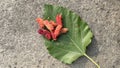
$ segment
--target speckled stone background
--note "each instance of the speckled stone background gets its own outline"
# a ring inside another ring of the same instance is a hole
[[[100,64],[101,68],[120,68],[120,0],[0,0],[0,68],[96,68],[94,64],[84,57],[82,57],[73,63],[74,64],[68,65],[64,64],[50,56],[47,51],[44,45],[44,42],[41,36],[37,33],[38,27],[37,22],[36,24],[35,19],[38,17],[42,17],[43,13],[43,8],[44,4],[48,3],[49,4],[59,5],[67,8],[75,12],[79,15],[80,15],[82,19],[86,21],[89,25],[94,35],[93,41],[87,49],[87,54],[92,58],[98,63]]]

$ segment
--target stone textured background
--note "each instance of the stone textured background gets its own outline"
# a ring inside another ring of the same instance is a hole
[[[100,64],[101,68],[120,68],[120,0],[0,0],[0,68],[96,68],[94,64],[84,57],[82,57],[73,63],[74,64],[68,65],[64,64],[50,56],[47,51],[44,45],[44,42],[41,36],[37,33],[38,27],[37,22],[36,24],[35,19],[38,17],[42,17],[43,13],[43,8],[44,4],[48,3],[49,4],[59,5],[67,8],[75,12],[79,15],[80,15],[82,19],[86,21],[89,25],[94,34],[94,38],[92,42],[88,48],[87,49],[87,54],[97,62]]]

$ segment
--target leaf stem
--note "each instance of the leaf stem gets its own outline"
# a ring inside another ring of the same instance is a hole
[[[98,67],[96,68],[100,68],[100,66],[91,58],[86,54],[83,55],[86,57]]]

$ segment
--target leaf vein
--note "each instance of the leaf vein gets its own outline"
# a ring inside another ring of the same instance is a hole
[[[77,44],[69,37],[69,35],[66,36],[72,41],[76,48],[78,48],[81,53],[84,54],[84,53],[81,48],[79,48]]]

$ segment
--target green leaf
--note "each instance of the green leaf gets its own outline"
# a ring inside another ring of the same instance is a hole
[[[50,54],[57,59],[65,63],[70,64],[77,59],[82,56],[85,56],[90,60],[97,65],[88,55],[87,57],[86,51],[86,47],[91,43],[91,39],[93,36],[92,32],[91,31],[86,22],[81,19],[78,15],[71,11],[65,8],[59,6],[51,5],[46,4],[44,7],[45,8],[44,11],[44,19],[53,20],[55,21],[55,18],[57,14],[62,14],[62,18],[63,26],[69,29],[69,30],[66,34],[60,35],[58,39],[56,40],[58,41],[54,41],[46,40],[45,38],[45,44]]]

